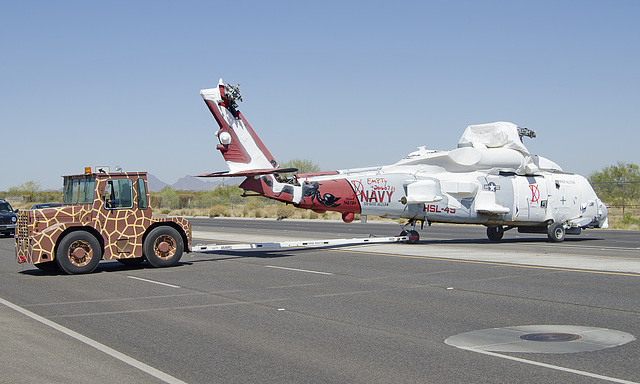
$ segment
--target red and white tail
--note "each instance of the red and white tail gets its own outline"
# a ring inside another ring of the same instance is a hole
[[[278,164],[243,116],[237,108],[236,100],[243,101],[237,86],[227,85],[220,79],[218,87],[200,90],[200,94],[220,127],[216,134],[219,141],[217,148],[222,154],[229,168],[229,172],[220,172],[199,176],[249,176],[261,174],[276,173],[285,171],[278,168]]]

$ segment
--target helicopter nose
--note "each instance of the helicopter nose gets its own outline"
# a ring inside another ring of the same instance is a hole
[[[598,226],[601,228],[608,228],[608,209],[604,203],[600,200],[598,200],[598,220],[600,225]]]

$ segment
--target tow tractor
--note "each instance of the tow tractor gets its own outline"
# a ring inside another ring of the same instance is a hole
[[[112,173],[108,167],[96,167],[95,172],[88,166],[83,174],[63,176],[63,207],[19,211],[15,238],[16,262],[21,263],[32,263],[38,268],[44,270],[61,270],[69,274],[91,273],[102,259],[118,261],[126,265],[136,264],[146,260],[154,267],[174,266],[180,259],[184,251],[189,252],[191,243],[191,225],[186,219],[179,217],[166,217],[154,218],[150,207],[146,172],[123,172],[118,169]]]
[[[153,217],[150,205],[146,172],[110,172],[109,167],[96,167],[95,172],[88,166],[83,174],[63,176],[63,206],[59,207],[19,211],[15,239],[16,262],[21,263],[31,263],[41,270],[60,270],[69,274],[80,274],[93,272],[101,260],[115,260],[126,265],[134,265],[146,260],[154,267],[168,267],[178,263],[184,252],[208,252],[264,248],[317,247],[353,244],[410,241],[412,236],[379,237],[244,244],[210,245],[197,245],[192,247],[192,233],[189,221],[181,217]]]

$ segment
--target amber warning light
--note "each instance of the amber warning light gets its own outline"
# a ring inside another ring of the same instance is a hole
[[[92,170],[92,168],[90,167],[85,167],[84,169],[84,173],[86,174],[90,174]]]

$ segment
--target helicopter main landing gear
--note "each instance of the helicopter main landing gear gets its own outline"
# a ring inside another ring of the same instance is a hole
[[[411,229],[407,231],[404,227],[399,236],[406,236],[409,238],[404,242],[407,244],[417,244],[419,241],[420,237],[419,233],[415,230],[416,221],[414,220],[410,220],[405,226],[409,225]],[[424,221],[423,224],[424,226]]]

